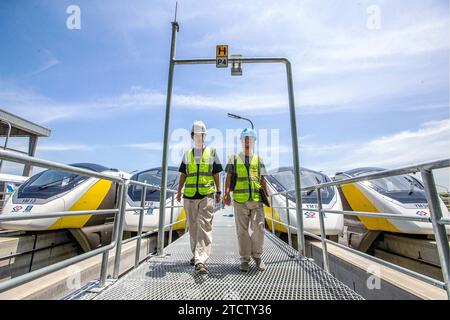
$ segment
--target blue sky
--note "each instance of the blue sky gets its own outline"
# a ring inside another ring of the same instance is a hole
[[[444,0],[338,1],[183,1],[179,2],[177,57],[214,57],[216,44],[229,44],[231,53],[247,56],[287,56],[292,60],[302,165],[329,173],[366,165],[382,166],[388,168],[449,157],[450,143],[449,99],[449,2]],[[146,169],[160,164],[170,39],[170,22],[173,18],[174,2],[170,1],[52,1],[0,1],[0,34],[2,41],[0,53],[0,108],[34,121],[52,129],[51,137],[40,141],[37,153],[39,157],[61,162],[95,162],[127,171]],[[244,123],[226,118],[227,111],[251,117],[258,129],[279,130],[279,144],[270,146],[273,152],[279,152],[281,166],[292,163],[285,74],[282,66],[244,65],[243,77],[231,77],[229,70],[217,70],[214,66],[176,67],[171,129],[189,128],[194,120],[203,120],[208,126],[222,131],[242,128]],[[74,4],[81,8],[81,30],[70,30],[66,28],[67,7]],[[372,16],[370,8],[375,5],[380,11],[380,29],[368,28],[367,22]],[[448,185],[448,175],[438,182]]]

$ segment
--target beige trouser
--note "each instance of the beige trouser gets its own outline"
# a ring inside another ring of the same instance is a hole
[[[264,239],[265,220],[263,206],[262,202],[251,202],[239,203],[234,200],[234,208],[237,234],[239,247],[240,261],[243,262],[250,262],[250,257],[257,258],[261,258]],[[249,230],[253,233],[250,235]]]
[[[195,260],[195,264],[200,263],[205,263],[209,257],[211,252],[212,234],[213,211],[214,207],[214,198],[206,197],[202,199],[184,199],[184,206],[189,224],[190,243],[192,252]]]

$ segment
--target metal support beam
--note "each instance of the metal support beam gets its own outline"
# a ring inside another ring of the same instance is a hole
[[[450,299],[450,253],[449,240],[447,234],[445,225],[440,224],[439,222],[443,217],[440,203],[440,199],[436,189],[433,174],[431,170],[421,169],[421,174],[424,185],[431,218],[436,241],[437,249],[442,272],[448,298]]]
[[[294,98],[291,63],[286,59],[286,68],[288,89],[289,101],[289,110],[290,114],[292,147],[293,152],[294,178],[295,188],[296,208],[297,232],[298,246],[298,250],[300,255],[305,255],[305,242],[304,237],[303,214],[303,205],[301,193],[300,173],[299,148],[297,129],[295,105]]]
[[[28,155],[34,157],[36,150],[38,138],[38,136],[30,136],[29,138],[29,142]],[[31,176],[32,172],[32,166],[29,164],[25,164],[23,171],[23,176]]]
[[[10,122],[0,119],[0,122],[4,123],[8,126],[8,130],[6,135],[5,138],[3,149],[6,150],[7,148],[8,142],[11,132],[12,127],[10,123]],[[3,159],[0,159],[0,173],[2,168],[3,163]]]
[[[300,175],[299,148],[293,83],[291,63],[287,58],[281,57],[243,57],[235,58],[231,57],[228,62],[255,63],[281,63],[285,65],[286,69],[287,84],[289,103],[289,107],[293,156],[296,206],[297,206],[297,227],[298,251],[300,255],[305,255],[305,249],[301,190]],[[176,34],[179,29],[178,22],[172,22],[172,38],[167,96],[163,151],[162,171],[162,190],[160,200],[160,214],[158,244],[158,254],[163,254],[163,222],[161,218],[164,218],[165,203],[166,197],[165,193],[166,183],[167,160],[168,146],[168,136],[170,120],[170,107],[172,91],[173,74],[175,65],[215,64],[217,59],[204,58],[192,59],[175,59]]]
[[[322,209],[322,204],[321,189],[317,187],[316,191],[317,195],[318,207],[318,211],[320,227],[321,237],[322,248],[323,260],[323,265],[326,272],[330,272],[329,263],[327,246],[326,237],[326,232],[324,220],[324,213]]]
[[[170,56],[169,69],[166,103],[165,121],[164,128],[163,146],[162,163],[161,189],[160,196],[160,207],[158,227],[157,252],[158,255],[164,255],[164,229],[165,217],[166,195],[167,184],[168,156],[168,144],[169,140],[170,118],[171,101],[172,93],[175,55],[176,45],[176,35],[179,30],[179,25],[175,20],[172,24],[172,35]]]
[[[117,184],[116,188],[117,196],[117,202],[115,207],[119,210],[115,215],[113,227],[112,243],[116,241],[116,237],[118,234],[118,229],[120,225],[120,218],[123,192],[122,191],[124,186],[121,184]],[[100,274],[99,283],[99,287],[102,288],[105,286],[108,274],[109,254],[109,250],[102,253],[102,260]]]
[[[137,268],[139,264],[140,260],[140,254],[142,238],[142,231],[144,219],[145,211],[145,203],[146,199],[147,187],[144,186],[141,190],[142,190],[141,199],[141,204],[140,204],[142,209],[140,211],[139,218],[138,233],[138,237],[136,245],[135,259],[135,263],[134,268]]]
[[[120,209],[118,221],[118,228],[116,245],[115,262],[114,260],[113,279],[118,279],[120,271],[121,251],[122,245],[123,235],[125,220],[126,209],[127,199],[127,194],[129,185],[129,181],[126,181],[122,186],[121,190],[120,202]]]

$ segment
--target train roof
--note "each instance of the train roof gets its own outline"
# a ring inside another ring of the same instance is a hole
[[[283,167],[280,167],[276,169],[271,170],[270,169],[269,174],[274,174],[278,172],[288,171],[292,171],[294,170],[292,166],[287,166]],[[302,171],[305,171],[317,173],[324,174],[320,172],[310,169],[304,167],[300,167],[301,172]]]
[[[69,165],[73,166],[90,170],[97,172],[112,171],[119,171],[116,169],[112,169],[98,164],[90,163],[75,163]]]
[[[365,173],[377,171],[383,171],[387,169],[376,167],[360,167],[362,168],[357,168],[342,172],[348,175],[353,176],[359,175]],[[336,175],[340,174],[341,173],[336,173]]]
[[[133,173],[133,176],[141,173],[153,170],[160,170],[163,168],[160,166],[156,167],[155,167],[143,170]],[[168,170],[171,171],[178,171],[178,167],[172,166],[168,166]]]

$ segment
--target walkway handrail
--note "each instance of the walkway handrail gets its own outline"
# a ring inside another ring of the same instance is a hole
[[[427,170],[442,169],[440,168],[450,167],[450,159],[442,159],[444,160],[433,161],[411,166],[393,169],[380,171],[381,172],[372,173],[356,177],[339,180],[323,183],[308,187],[302,188],[302,191],[309,191],[314,190],[317,188],[323,188],[358,182],[377,179],[387,177],[398,175],[414,173],[419,172],[422,170]]]
[[[450,159],[444,159],[442,160],[434,161],[390,170],[386,170],[370,174],[323,183],[303,188],[302,191],[316,191],[316,195],[318,204],[318,209],[312,208],[301,209],[301,211],[313,211],[319,213],[320,231],[322,235],[318,236],[306,232],[309,236],[322,241],[322,249],[324,269],[329,272],[329,262],[327,244],[332,244],[381,264],[386,265],[416,278],[418,278],[446,290],[448,298],[450,299],[450,255],[449,240],[447,234],[445,225],[450,224],[450,219],[444,219],[440,205],[439,197],[431,170],[450,167]],[[326,239],[326,233],[324,221],[324,213],[384,218],[432,223],[434,236],[435,236],[438,254],[444,281],[443,282],[402,267],[348,247]],[[430,217],[401,216],[390,213],[378,213],[338,210],[333,210],[323,209],[320,189],[358,182],[405,174],[415,173],[420,172],[421,174],[430,211]],[[289,244],[291,244],[291,229],[296,227],[290,224],[289,217],[287,213],[287,224],[274,219],[274,208],[278,208],[272,206],[271,211],[271,225],[272,233],[275,233],[275,223],[287,227]],[[289,206],[287,194],[295,190],[287,190],[270,194],[271,204],[274,196],[283,195],[286,197],[286,206],[280,208],[287,210],[297,210],[297,208]]]
[[[0,222],[9,221],[30,220],[50,218],[58,218],[72,216],[114,214],[113,230],[111,243],[82,254],[44,267],[8,280],[0,282],[0,292],[2,292],[36,279],[43,276],[100,254],[102,254],[99,282],[99,288],[104,287],[106,283],[109,257],[109,251],[115,248],[116,252],[114,263],[113,279],[117,279],[119,275],[119,271],[121,256],[121,245],[137,239],[135,265],[136,267],[140,260],[140,248],[142,239],[160,230],[156,229],[142,234],[144,210],[148,209],[151,206],[145,206],[145,196],[147,188],[161,190],[160,186],[154,185],[132,180],[128,180],[122,177],[106,173],[101,173],[82,168],[72,166],[29,156],[18,152],[0,149],[0,160],[4,160],[49,169],[54,169],[83,176],[108,180],[118,184],[118,199],[115,208],[108,209],[71,211],[49,212],[51,213],[21,215],[17,214],[0,215]],[[138,235],[130,239],[123,240],[123,232],[125,220],[125,213],[131,210],[141,210]],[[141,195],[141,203],[140,207],[127,209],[127,203],[128,187],[132,185],[140,186],[144,189]],[[175,206],[174,201],[177,190],[166,189],[166,192],[172,192],[172,205],[166,207],[171,209],[171,219],[169,223],[164,225],[163,233],[168,227],[171,231],[174,224],[185,222],[186,218],[173,223],[173,209],[181,207],[180,205]]]
[[[421,164],[404,167],[393,169],[385,170],[356,177],[349,178],[327,182],[322,183],[307,187],[302,187],[300,191],[310,191],[315,190],[318,188],[323,188],[336,186],[358,182],[377,179],[387,177],[398,175],[420,172],[422,168],[426,170],[430,170],[439,169],[443,168],[450,167],[450,159],[445,159],[436,161],[429,162],[425,162]],[[287,193],[295,192],[295,189],[290,189],[271,194],[274,195],[283,195]]]
[[[143,187],[141,195],[141,205],[132,210],[140,210],[138,234],[133,240],[137,240],[135,266],[140,262],[140,247],[142,238],[154,233],[156,229],[142,234],[144,211],[151,206],[145,206],[146,188],[154,188],[161,190],[160,186],[125,179],[121,177],[80,168],[40,159],[7,150],[0,150],[0,159],[51,169],[56,169],[89,177],[93,177],[112,181],[118,184],[118,201],[114,209],[87,210],[81,211],[66,211],[42,214],[19,215],[0,215],[0,221],[39,219],[57,217],[87,215],[98,215],[114,213],[114,221],[112,239],[111,243],[93,250],[0,283],[0,292],[7,290],[50,273],[100,254],[103,255],[101,264],[99,286],[103,287],[106,283],[109,252],[112,249],[116,249],[113,278],[118,279],[122,244],[132,240],[123,240],[123,232],[127,202],[128,186],[134,185]],[[428,202],[430,209],[431,218],[417,217],[410,220],[432,223],[442,270],[444,282],[439,281],[398,266],[389,263],[361,252],[357,253],[375,261],[391,266],[395,266],[396,269],[445,289],[450,299],[449,272],[449,245],[445,225],[450,224],[450,220],[443,218],[439,200],[431,170],[450,166],[450,159],[446,159],[392,170],[388,170],[353,178],[319,184],[313,187],[302,188],[303,191],[315,190],[318,198],[318,209],[301,209],[301,211],[315,211],[319,212],[321,236],[314,236],[322,241],[324,264],[325,271],[329,271],[327,243],[336,244],[326,238],[323,213],[346,214],[358,216],[380,216],[404,220],[411,217],[401,217],[388,213],[373,213],[323,209],[322,205],[320,189],[334,186],[414,172],[421,172]],[[165,189],[171,193],[171,206],[164,206],[171,209],[170,223],[164,225],[163,231],[177,223],[185,222],[186,219],[173,222],[173,209],[182,206],[174,205],[176,190]],[[289,237],[291,237],[290,231],[292,227],[289,218],[287,224],[275,222],[287,226]],[[289,202],[286,196],[286,210],[299,210],[289,206]],[[358,251],[340,244],[340,247],[352,252]],[[286,194],[290,191],[271,194],[271,198],[278,194]],[[272,231],[274,232],[274,220],[272,207]],[[169,236],[169,244],[171,241],[171,236]]]

